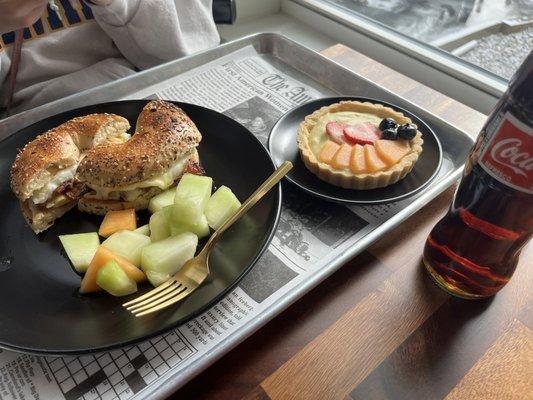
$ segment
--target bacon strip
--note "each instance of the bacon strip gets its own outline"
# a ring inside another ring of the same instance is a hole
[[[205,174],[205,170],[203,168],[200,164],[201,163],[191,160],[189,160],[187,165],[184,171],[184,173],[190,173],[196,175],[203,175]]]
[[[75,179],[71,179],[64,182],[54,191],[54,194],[62,194],[68,197],[73,200],[79,199],[87,190],[87,186],[83,183]]]

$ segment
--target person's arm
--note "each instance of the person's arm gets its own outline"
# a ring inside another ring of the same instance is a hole
[[[2,114],[2,110],[5,105],[4,102],[5,102],[4,98],[7,97],[4,93],[4,89],[3,86],[7,76],[7,69],[4,64],[5,64],[6,59],[0,56],[0,121],[3,117]]]
[[[14,31],[31,25],[42,15],[47,5],[47,0],[0,0],[0,35],[6,33]],[[0,57],[0,90],[0,98],[5,90],[3,86],[8,75],[11,60],[7,57]],[[8,49],[0,48],[0,53],[7,51],[12,52],[11,47]],[[1,109],[2,104],[0,104]]]
[[[0,0],[0,34],[9,32],[32,25],[43,13],[47,5],[47,0]]]
[[[92,9],[95,18],[102,28],[112,39],[126,59],[142,69],[214,46],[219,43],[219,36],[212,15],[212,0],[93,0],[88,2]]]

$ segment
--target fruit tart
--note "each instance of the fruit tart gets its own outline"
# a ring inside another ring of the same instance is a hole
[[[423,142],[421,133],[408,117],[388,107],[368,102],[344,101],[321,108],[307,116],[300,125],[298,133],[298,143],[300,155],[307,168],[321,179],[333,185],[351,189],[370,189],[384,187],[397,182],[408,174],[412,169],[422,151]]]

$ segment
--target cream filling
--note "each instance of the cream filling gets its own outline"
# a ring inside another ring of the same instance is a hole
[[[77,169],[77,165],[73,165],[73,166],[65,168],[59,171],[52,177],[48,183],[39,189],[33,192],[33,193],[29,200],[35,204],[41,204],[47,202],[52,196],[54,192],[59,186],[65,182],[74,178]]]
[[[311,149],[315,155],[319,154],[326,141],[328,140],[328,136],[326,133],[326,124],[331,121],[337,121],[346,124],[353,125],[365,122],[370,122],[378,126],[383,118],[373,114],[351,111],[339,111],[341,112],[328,113],[319,118],[309,135],[308,141]]]
[[[121,132],[119,135],[110,137],[107,138],[107,141],[114,143],[123,143],[128,141],[131,137],[131,136],[129,133],[125,132]]]
[[[168,171],[162,174],[134,184],[118,188],[107,188],[91,186],[95,193],[91,193],[85,196],[95,199],[102,200],[118,200],[122,198],[127,201],[133,201],[139,197],[143,193],[143,189],[156,187],[162,190],[168,189],[183,172],[190,158],[190,154],[186,156],[179,158],[169,169]]]

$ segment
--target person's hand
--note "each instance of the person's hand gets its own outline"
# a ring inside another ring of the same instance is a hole
[[[27,27],[31,25],[41,17],[47,5],[48,0],[0,0],[0,34],[10,32],[17,29]]]

